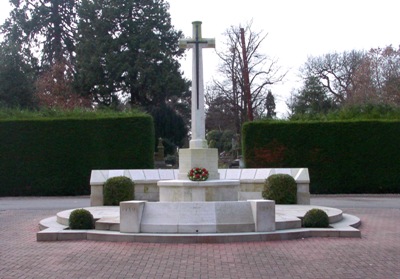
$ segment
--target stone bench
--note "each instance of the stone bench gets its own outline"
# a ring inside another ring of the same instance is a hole
[[[91,193],[91,206],[103,206],[103,185],[107,179],[118,176],[125,176],[131,178],[135,184],[135,200],[159,201],[159,188],[156,183],[161,180],[169,180],[178,179],[178,169],[135,169],[131,170],[92,170],[90,179]],[[310,183],[308,168],[274,169],[259,168],[261,169],[219,169],[220,180],[240,180],[240,189],[238,195],[238,200],[262,199],[261,193],[266,179],[273,174],[289,174],[296,180],[297,186],[297,204],[310,204],[309,182]]]

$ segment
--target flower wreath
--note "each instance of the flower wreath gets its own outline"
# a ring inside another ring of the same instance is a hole
[[[188,178],[193,181],[203,181],[207,180],[209,176],[209,172],[204,168],[192,168],[188,173]]]

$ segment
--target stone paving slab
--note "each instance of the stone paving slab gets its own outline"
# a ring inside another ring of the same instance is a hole
[[[363,203],[364,207],[339,207],[347,214],[355,215],[361,218],[362,238],[310,238],[269,242],[257,242],[214,244],[177,244],[81,241],[47,242],[37,242],[38,222],[43,219],[55,215],[60,209],[1,209],[2,198],[0,200],[0,278],[10,279],[23,278],[53,279],[80,278],[241,278],[278,278],[289,279],[328,278],[351,279],[400,278],[400,209],[396,204],[400,204],[400,198],[393,208],[377,207],[373,204]]]

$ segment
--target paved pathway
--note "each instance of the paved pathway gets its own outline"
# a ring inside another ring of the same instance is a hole
[[[346,213],[353,214],[361,218],[362,239],[330,238],[315,238],[259,243],[203,244],[152,244],[79,241],[61,242],[36,242],[36,234],[39,220],[53,215],[62,209],[88,206],[90,200],[86,197],[68,198],[0,198],[0,278],[58,278],[216,278],[352,278],[400,278],[400,196],[319,196],[311,198],[312,204],[338,207]]]

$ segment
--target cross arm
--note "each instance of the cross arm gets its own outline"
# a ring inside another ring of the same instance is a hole
[[[198,44],[203,48],[215,48],[215,39],[213,38],[207,39],[203,38],[197,41],[191,38],[187,38],[189,39],[183,39],[179,40],[179,47],[183,49],[190,48],[194,47],[197,43]]]

